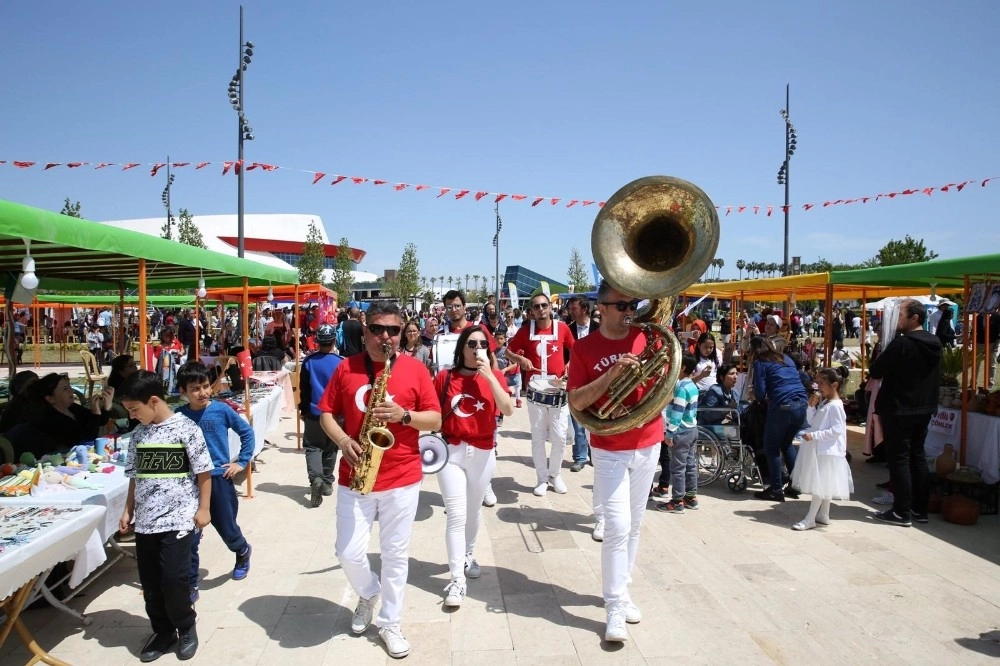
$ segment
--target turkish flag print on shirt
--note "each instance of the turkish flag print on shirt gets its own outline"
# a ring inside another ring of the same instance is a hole
[[[434,381],[436,395],[445,397],[441,405],[443,421],[441,433],[449,444],[457,445],[464,441],[476,448],[487,450],[493,449],[496,418],[499,414],[489,381],[477,372],[471,377],[452,370],[439,372]],[[499,371],[493,369],[493,373],[502,388],[506,386],[506,381]]]

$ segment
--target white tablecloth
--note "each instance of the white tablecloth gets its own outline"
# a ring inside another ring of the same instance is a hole
[[[34,577],[60,562],[74,558],[94,535],[107,510],[100,506],[87,506],[71,517],[54,521],[52,525],[37,531],[31,541],[26,544],[7,549],[0,553],[0,599],[9,596]]]
[[[273,387],[269,393],[251,406],[251,412],[253,416],[254,446],[253,457],[257,456],[262,449],[265,441],[266,435],[278,427],[281,414],[284,408],[284,389],[280,384]],[[230,457],[234,461],[238,459],[241,443],[239,437],[234,431],[229,430],[229,437]],[[235,401],[242,402],[242,396],[233,396]]]
[[[966,464],[979,469],[984,483],[991,484],[1000,481],[1000,418],[980,413],[967,413],[968,435],[966,439]],[[940,408],[937,417],[933,418],[925,443],[925,450],[929,459],[936,457],[943,451],[945,444],[952,444],[956,452],[959,451],[961,429],[960,410]],[[941,432],[939,424],[953,424],[952,434]]]

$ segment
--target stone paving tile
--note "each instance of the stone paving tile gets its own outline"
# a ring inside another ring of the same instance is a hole
[[[625,645],[605,644],[599,544],[591,539],[593,468],[562,473],[570,492],[534,497],[526,412],[520,409],[503,427],[496,481],[497,507],[485,509],[475,554],[482,568],[460,610],[443,609],[443,589],[449,578],[444,542],[445,520],[436,478],[425,478],[411,544],[410,575],[404,603],[403,630],[412,647],[407,663],[468,665],[553,664],[851,664],[996,663],[1000,650],[1000,517],[984,516],[976,527],[950,526],[934,515],[929,525],[900,530],[871,520],[876,482],[886,478],[885,466],[854,463],[856,497],[834,505],[830,526],[798,534],[789,527],[806,512],[807,498],[773,505],[753,499],[751,492],[731,493],[721,481],[699,490],[701,509],[677,515],[648,511],[630,591],[645,615],[642,623],[630,626]],[[287,418],[269,440],[283,446],[265,449],[255,480],[255,498],[241,500],[239,522],[255,548],[250,578],[240,582],[230,580],[233,556],[210,529],[202,544],[202,595],[198,606],[201,647],[192,664],[385,664],[390,662],[374,627],[357,637],[348,630],[356,598],[333,555],[335,497],[327,497],[320,508],[309,508],[302,453],[294,448],[294,421]],[[112,666],[138,663],[137,651],[149,633],[133,560],[123,560],[71,603],[93,621],[85,627],[50,609],[30,610],[23,617],[42,645],[72,664]],[[24,663],[27,654],[14,637],[0,651],[0,663]],[[377,525],[370,546],[374,570],[379,569]],[[860,444],[855,431],[850,445],[856,452]]]

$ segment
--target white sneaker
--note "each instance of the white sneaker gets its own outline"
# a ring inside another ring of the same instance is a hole
[[[351,627],[352,632],[356,634],[363,634],[372,622],[375,607],[379,599],[377,594],[370,598],[359,598],[353,617]]]
[[[552,486],[554,491],[558,494],[566,494],[568,490],[567,486],[561,478],[561,475],[557,475],[548,479],[548,483]]]
[[[480,577],[481,573],[481,568],[477,561],[473,558],[471,554],[467,554],[464,569],[467,578],[476,579]]]
[[[483,505],[487,507],[493,507],[497,502],[497,498],[492,488],[491,482],[487,487],[485,493],[483,501]]]
[[[466,594],[466,586],[465,582],[453,579],[449,583],[445,588],[446,596],[444,603],[446,607],[456,608],[461,606],[463,600]]]
[[[622,604],[617,604],[607,611],[607,621],[605,637],[605,641],[610,642],[624,642],[628,639],[626,624],[626,614]]]
[[[538,497],[543,497],[546,495],[548,487],[548,482],[544,481],[537,485],[533,490],[533,494]]]
[[[603,518],[597,520],[595,526],[592,533],[592,537],[594,541],[602,542],[604,538],[604,533],[605,523]]]
[[[636,624],[642,621],[642,614],[640,609],[630,600],[625,603],[625,607],[624,609],[626,622],[630,624]]]
[[[813,521],[807,521],[803,520],[793,524],[792,529],[796,531],[804,531],[812,529],[817,526],[817,522]]]
[[[883,505],[892,505],[894,502],[894,494],[887,490],[883,490],[880,494],[872,499],[873,503]]]
[[[410,645],[403,635],[398,625],[384,627],[379,630],[379,636],[385,644],[389,656],[396,658],[402,658],[407,656],[410,649]]]

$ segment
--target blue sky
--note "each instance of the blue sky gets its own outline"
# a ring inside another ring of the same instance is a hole
[[[859,263],[889,240],[910,233],[946,258],[996,251],[1000,181],[955,192],[801,212],[800,204],[1000,176],[997,122],[1000,3],[984,0],[949,3],[923,1],[759,2],[578,2],[294,3],[246,2],[246,36],[257,46],[246,84],[246,109],[257,139],[247,144],[246,160],[326,172],[478,190],[601,200],[635,177],[660,173],[697,182],[719,206],[782,204],[783,192],[774,179],[784,153],[781,109],[787,82],[800,145],[791,165],[791,255]],[[238,3],[177,1],[170,3],[4,2],[1,7],[0,80],[6,93],[0,109],[0,160],[124,162],[235,160],[237,119],[225,96],[237,55]],[[247,173],[246,211],[316,213],[335,242],[342,236],[369,253],[361,268],[379,273],[398,264],[405,242],[416,242],[421,271],[427,276],[493,273],[493,199],[479,201],[346,183],[313,185],[306,173]],[[149,178],[148,170],[16,169],[0,166],[0,197],[58,211],[65,196],[82,201],[84,216],[98,220],[162,215],[163,176]],[[572,246],[590,260],[590,229],[597,209],[503,202],[500,266],[517,263],[564,280]],[[727,262],[722,276],[736,276],[736,259],[782,262],[782,218],[734,214],[723,218],[718,256]],[[197,214],[236,213],[236,179],[211,169],[177,171],[172,202]]]

